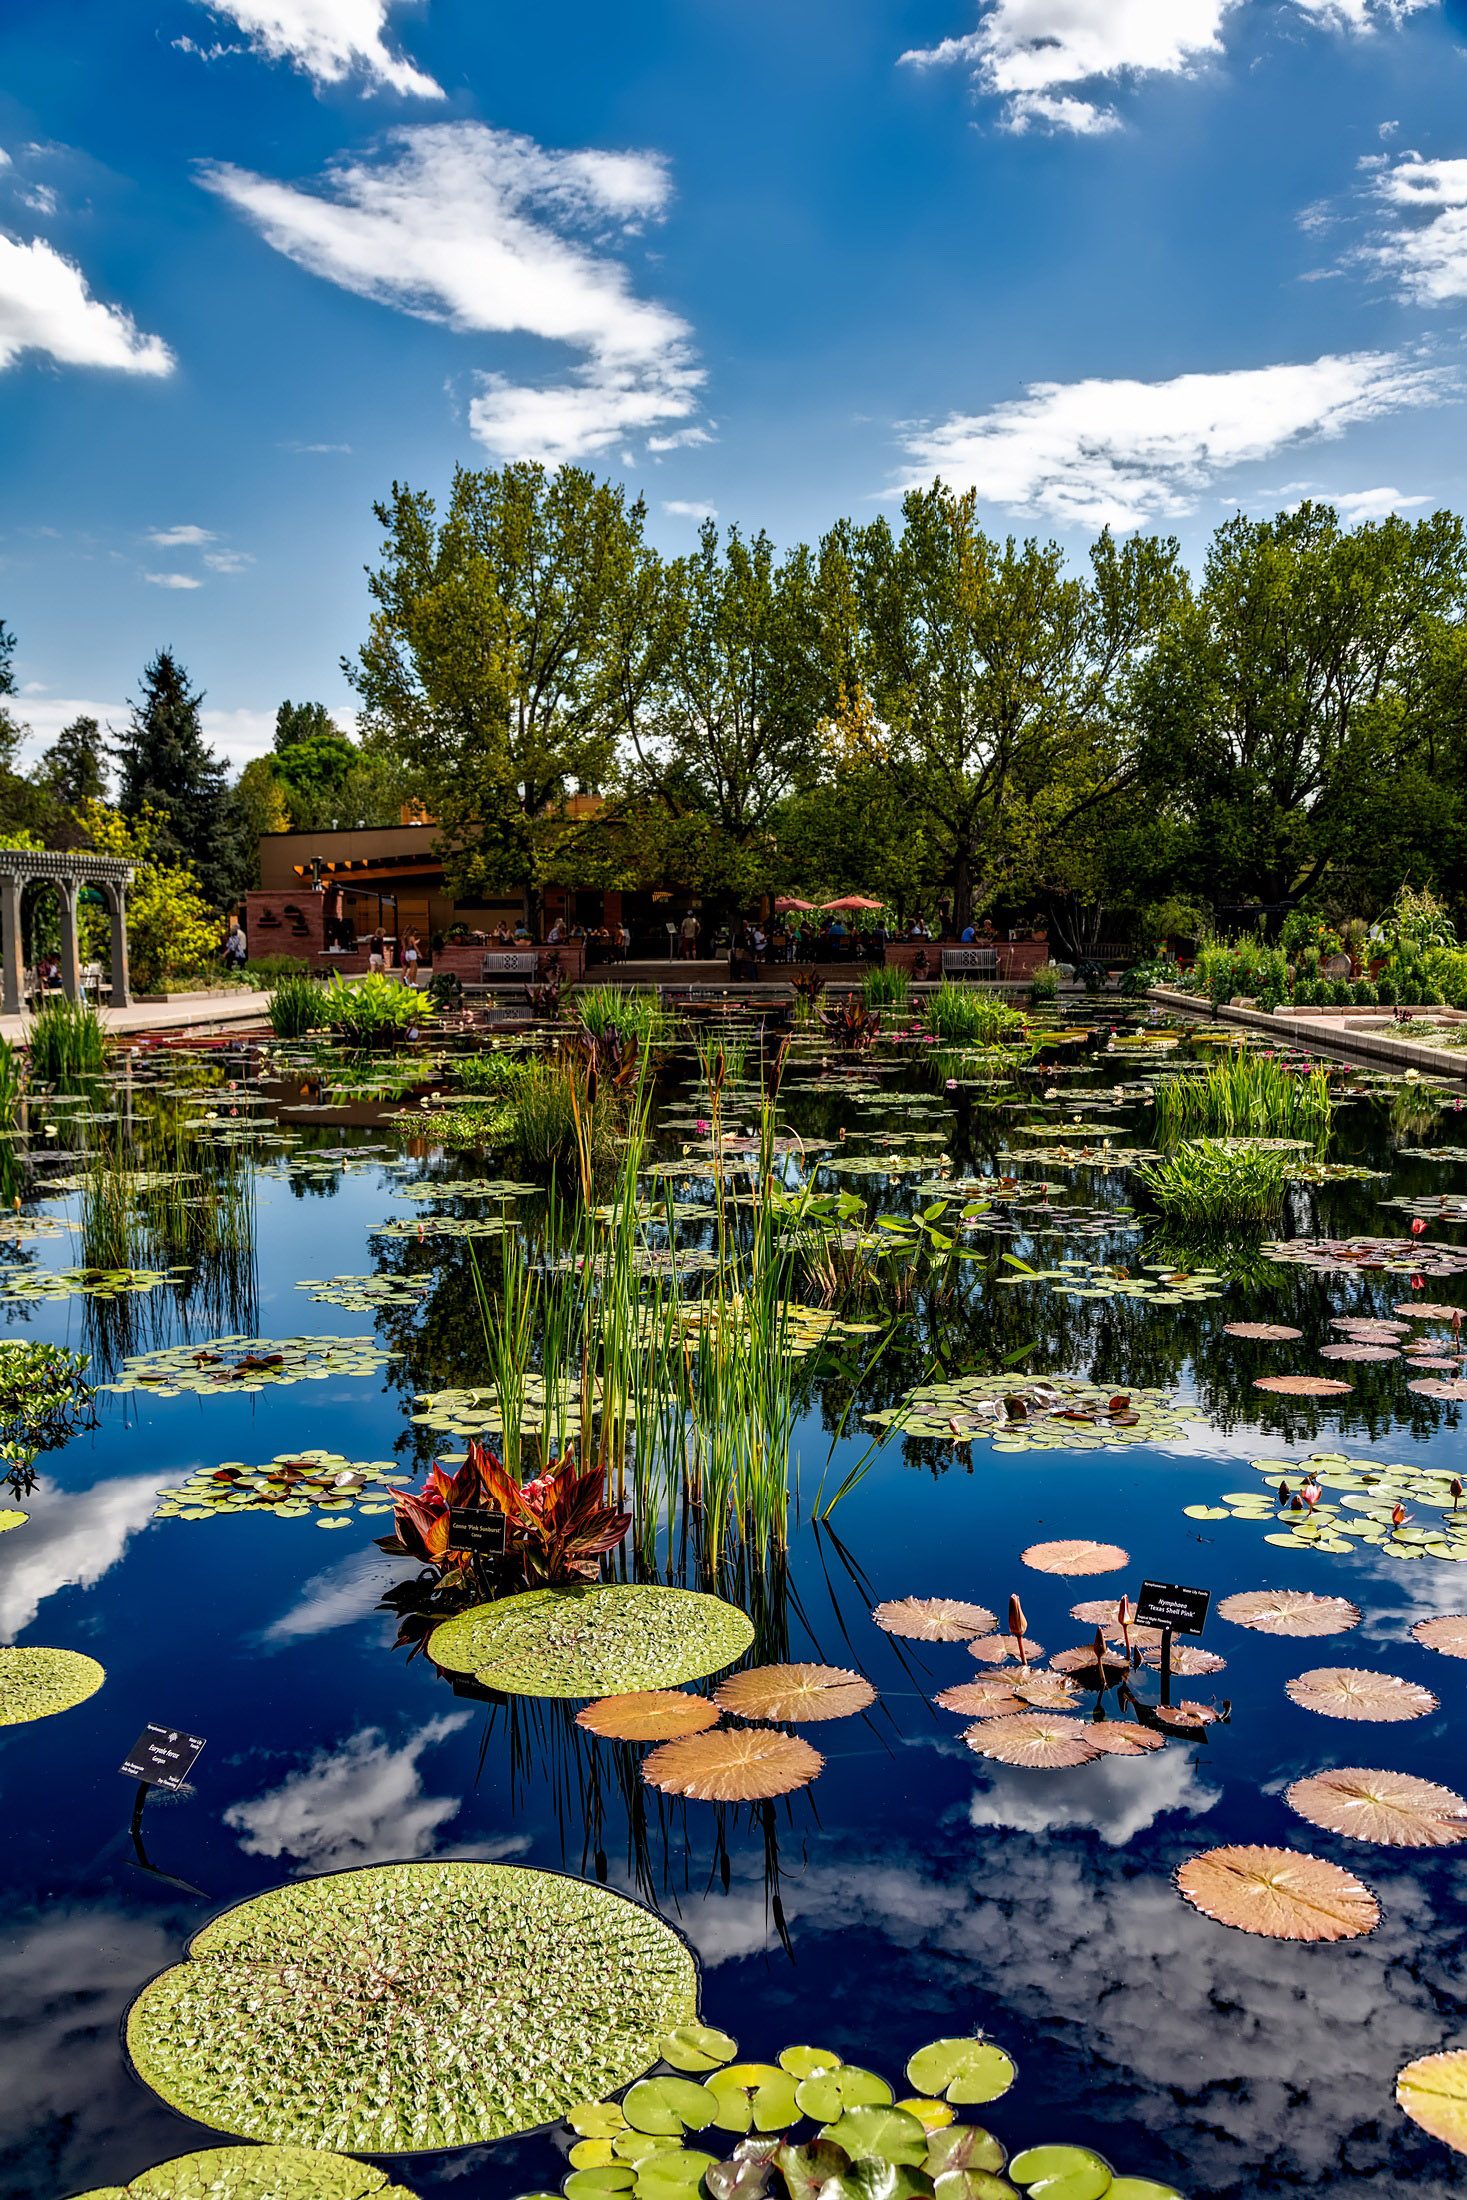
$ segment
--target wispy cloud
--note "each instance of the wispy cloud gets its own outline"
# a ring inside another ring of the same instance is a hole
[[[1039,128],[1081,135],[1100,135],[1122,127],[1116,110],[1096,104],[1098,91],[1149,76],[1188,76],[1223,51],[1223,31],[1243,0],[982,0],[975,30],[901,55],[902,62],[916,66],[960,65],[971,70],[981,90],[1004,101],[1003,126],[1017,133]],[[1335,29],[1364,32],[1395,22],[1434,0],[1293,0],[1306,17]]]
[[[216,538],[212,532],[194,524],[185,524],[164,528],[149,529],[147,539],[158,547],[165,548],[198,547],[213,542]]]
[[[668,515],[685,518],[699,523],[718,517],[717,508],[710,503],[680,499],[672,499],[663,501],[662,509]]]
[[[397,129],[381,159],[341,161],[310,189],[286,184],[226,165],[205,167],[201,180],[251,219],[270,245],[308,270],[353,292],[466,334],[529,334],[580,352],[585,361],[568,384],[527,386],[487,373],[468,409],[472,431],[497,457],[557,460],[601,452],[627,435],[688,419],[702,381],[687,325],[666,307],[637,297],[613,246],[665,211],[671,188],[665,163],[652,153],[548,150],[529,139],[468,122]]]
[[[445,96],[441,85],[390,48],[384,39],[390,0],[201,0],[211,14],[231,20],[244,33],[252,48],[266,59],[288,62],[319,85],[332,85],[353,77],[361,79],[364,91],[391,90],[403,96],[439,100]],[[189,41],[178,41],[187,50],[200,51]]]
[[[1353,491],[1321,491],[1321,497],[1332,505],[1350,525],[1385,518],[1396,513],[1428,505],[1432,500],[1426,495],[1408,495],[1392,487],[1382,487]]]
[[[198,577],[178,572],[159,572],[145,571],[142,577],[148,584],[175,591],[189,591],[198,589],[204,584]]]
[[[223,575],[231,575],[244,571],[256,561],[251,554],[239,550],[224,549],[205,553],[203,562],[210,570]]]
[[[1372,256],[1397,279],[1405,296],[1420,305],[1440,305],[1467,297],[1467,158],[1427,160],[1408,155],[1374,178],[1375,197],[1397,219]]]
[[[11,1643],[36,1617],[42,1602],[65,1587],[92,1588],[123,1556],[132,1537],[146,1528],[156,1509],[158,1492],[178,1470],[175,1465],[135,1476],[105,1479],[84,1490],[64,1489],[43,1477],[26,1501],[29,1518],[22,1537],[17,1536],[0,1583],[0,1642]]]
[[[434,1849],[439,1828],[461,1810],[461,1796],[426,1797],[418,1762],[423,1752],[468,1725],[470,1713],[461,1711],[432,1718],[400,1747],[392,1748],[379,1728],[360,1729],[336,1749],[317,1751],[308,1766],[289,1775],[279,1786],[224,1811],[224,1823],[239,1832],[244,1853],[272,1858],[289,1856],[312,1874],[352,1866],[425,1857]]]
[[[953,487],[975,489],[983,500],[1065,525],[1133,527],[1192,510],[1198,494],[1236,466],[1269,458],[1306,439],[1338,437],[1351,427],[1409,407],[1440,402],[1453,388],[1447,375],[1394,352],[1328,356],[1309,362],[1184,375],[1162,382],[1099,379],[1033,385],[1018,399],[906,432],[906,448],[918,467],[900,486],[915,486],[939,473]]]
[[[10,366],[26,351],[42,352],[61,364],[156,376],[168,375],[175,365],[173,355],[161,338],[142,333],[126,311],[93,298],[82,270],[39,238],[26,244],[0,233],[0,369]]]

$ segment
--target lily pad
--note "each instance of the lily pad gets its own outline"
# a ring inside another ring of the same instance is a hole
[[[851,2108],[821,2130],[821,2139],[842,2148],[855,2161],[873,2158],[914,2168],[926,2164],[928,2145],[927,2133],[918,2119],[892,2106],[860,2106]]]
[[[714,1701],[720,1709],[742,1718],[796,1723],[818,1722],[850,1716],[864,1710],[875,1700],[876,1691],[862,1675],[850,1670],[816,1664],[798,1663],[750,1668],[734,1674],[715,1691]]]
[[[124,2187],[103,2188],[110,2200],[413,2200],[403,2187],[389,2184],[385,2171],[341,2155],[308,2148],[267,2146],[208,2149],[180,2156],[141,2172]],[[103,2200],[102,2192],[80,2195],[77,2200]]]
[[[186,1958],[142,1989],[127,2018],[127,2047],[140,2076],[179,2113],[246,2138],[386,2154],[479,2145],[556,2120],[592,2096],[622,2087],[654,2064],[669,2030],[697,2019],[697,1969],[682,1939],[654,1915],[611,1890],[552,1874],[480,1862],[449,1861],[362,1867],[271,1890],[224,1913],[193,1938]],[[424,2087],[422,2069],[455,2070],[453,2087]]]
[[[769,1728],[718,1730],[662,1744],[643,1761],[642,1774],[648,1784],[666,1792],[712,1802],[757,1800],[784,1794],[809,1783],[823,1769],[824,1758],[802,1739]]]
[[[959,2105],[979,2105],[1001,2097],[1013,2084],[1017,2068],[1005,2051],[991,2042],[975,2036],[940,2039],[918,2050],[909,2060],[905,2072],[911,2084]]]
[[[682,2072],[697,2072],[714,2070],[731,2061],[737,2051],[737,2042],[726,2032],[704,2025],[687,2025],[676,2028],[661,2041],[662,2059]]]
[[[910,1597],[879,1604],[871,1615],[876,1624],[886,1632],[909,1639],[928,1641],[965,1641],[986,1635],[996,1626],[995,1615],[982,1606],[947,1598],[923,1598]]]
[[[703,1731],[717,1723],[718,1709],[710,1700],[677,1690],[644,1690],[609,1696],[594,1702],[576,1714],[577,1725],[603,1737],[638,1742],[677,1738]],[[705,2063],[677,2064],[679,2068],[713,2067]]]
[[[1352,1767],[1335,1769],[1294,1782],[1285,1793],[1289,1807],[1311,1822],[1351,1838],[1400,1847],[1449,1847],[1467,1840],[1467,1800],[1449,1789],[1406,1773]]]
[[[97,1386],[118,1393],[143,1390],[157,1397],[183,1394],[216,1395],[312,1380],[379,1374],[398,1355],[380,1348],[372,1338],[314,1335],[280,1339],[232,1336],[135,1355],[123,1360],[114,1382]]]
[[[558,1697],[594,1697],[644,1688],[670,1688],[732,1664],[754,1639],[749,1616],[713,1595],[652,1584],[609,1584],[535,1590],[476,1607],[438,1626],[428,1640],[428,1654],[436,1664],[456,1672],[471,1672],[484,1685],[512,1694]]]
[[[1177,1872],[1178,1889],[1195,1908],[1222,1923],[1263,1937],[1312,1942],[1344,1940],[1370,1933],[1379,1922],[1379,1907],[1373,1895],[1350,1873],[1336,1865],[1294,1850],[1249,1846],[1225,1846],[1209,1850],[1183,1864]]]
[[[1031,1545],[1021,1554],[1023,1563],[1039,1571],[1066,1576],[1091,1575],[1120,1570],[1130,1563],[1129,1554],[1119,1546],[1085,1539],[1069,1539]]]
[[[68,1649],[0,1646],[0,1726],[18,1725],[65,1712],[91,1697],[105,1682],[105,1669],[91,1657]]]
[[[718,2109],[717,2097],[707,2088],[687,2078],[649,2078],[632,2085],[621,2104],[630,2129],[639,2133],[677,2137],[686,2129],[701,2131],[714,2122]]]
[[[1286,1694],[1300,1707],[1328,1716],[1375,1723],[1408,1721],[1438,1709],[1438,1699],[1427,1689],[1397,1676],[1366,1669],[1319,1668],[1286,1682]]]
[[[1418,2058],[1399,2071],[1396,2082],[1396,2099],[1403,2112],[1431,2135],[1461,2153],[1467,2153],[1467,2049],[1454,2049]]]

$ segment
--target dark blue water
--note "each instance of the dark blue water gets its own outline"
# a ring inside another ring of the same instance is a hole
[[[954,1304],[919,1309],[861,1403],[883,1404],[938,1357],[988,1367],[1012,1344],[1036,1340],[1031,1366],[1174,1384],[1202,1402],[1185,1445],[1112,1454],[993,1455],[988,1448],[889,1443],[825,1531],[810,1524],[810,1500],[866,1448],[858,1429],[831,1444],[840,1405],[814,1397],[797,1444],[803,1504],[785,1569],[766,1567],[759,1600],[763,1641],[782,1655],[861,1667],[880,1691],[869,1715],[805,1730],[828,1761],[818,1781],[786,1802],[737,1809],[671,1802],[641,1788],[633,1752],[577,1730],[571,1705],[482,1703],[398,1649],[382,1592],[413,1569],[375,1550],[382,1520],[152,1519],[157,1493],[195,1468],[320,1445],[360,1460],[419,1456],[412,1389],[474,1377],[461,1245],[395,1246],[382,1264],[449,1278],[422,1314],[375,1318],[309,1302],[294,1279],[374,1269],[370,1226],[416,1209],[390,1195],[403,1179],[375,1167],[300,1197],[278,1178],[258,1184],[258,1335],[371,1334],[409,1344],[402,1372],[208,1399],[101,1398],[99,1427],[42,1459],[27,1526],[0,1539],[0,1640],[80,1648],[107,1667],[104,1689],[69,1714],[0,1732],[6,1815],[6,1924],[0,1970],[7,2076],[0,2116],[6,2195],[61,2195],[116,2181],[214,2136],[163,2107],[124,2067],[118,2025],[129,1999],[216,1909],[295,1875],[405,1857],[478,1856],[583,1872],[651,1901],[685,1930],[704,1963],[704,2013],[762,2059],[797,2039],[829,2045],[892,2076],[924,2039],[979,2025],[1015,2053],[1019,2082],[985,2117],[1011,2146],[1064,2138],[1195,2194],[1459,2192],[1459,2161],[1393,2107],[1393,2074],[1410,2058],[1467,2039],[1463,1863],[1451,1852],[1378,1849],[1305,1826],[1282,1801],[1290,1780],[1335,1763],[1397,1766],[1461,1787],[1465,1666],[1417,1647],[1407,1630],[1423,1614],[1467,1608],[1467,1582],[1453,1565],[1276,1551],[1246,1522],[1196,1523],[1182,1509],[1257,1481],[1246,1461],[1323,1450],[1462,1466],[1457,1412],[1407,1396],[1401,1369],[1356,1368],[1344,1411],[1262,1399],[1224,1321],[1295,1314],[1316,1343],[1331,1312],[1388,1306],[1401,1287],[1297,1274],[1195,1310],[1071,1304],[997,1289],[980,1261]],[[1179,1692],[1230,1698],[1231,1722],[1146,1757],[1041,1774],[977,1760],[934,1693],[979,1671],[963,1647],[896,1643],[870,1622],[875,1600],[946,1593],[1002,1609],[1020,1589],[1033,1635],[1052,1650],[1086,1639],[1070,1603],[1139,1584],[1142,1574],[1229,1591],[1291,1585],[1349,1595],[1367,1616],[1356,1633],[1319,1642],[1266,1638],[1213,1619],[1205,1636],[1228,1670]],[[1220,1840],[1292,1845],[1347,1865],[1380,1896],[1381,1928],[1349,1945],[1294,1947],[1233,1932],[1194,1913],[1171,1885],[1178,1864]],[[1350,1726],[1296,1709],[1282,1684],[1307,1666],[1374,1665],[1434,1689],[1441,1711],[1405,1725]],[[548,2138],[398,2165],[413,2189],[495,2197],[554,2185],[564,2166]],[[122,1755],[150,1718],[208,1737],[188,1793],[149,1801],[135,1844]],[[1467,1173],[1404,1163],[1390,1186],[1344,1186],[1311,1196],[1328,1227],[1399,1229],[1374,1206],[1386,1189],[1467,1189]],[[1133,1555],[1129,1576],[1067,1582],[1022,1567],[1026,1544],[1069,1534],[1117,1540]],[[902,1123],[898,1094],[887,1117],[828,1094],[791,1095],[786,1112],[811,1134]],[[1365,1103],[1340,1121],[1339,1153],[1427,1142]],[[980,1165],[1007,1123],[958,1094],[946,1147]],[[84,1338],[84,1304],[29,1306],[12,1328],[65,1342]],[[1125,1197],[1124,1180],[1079,1174],[1071,1196],[1099,1205]],[[911,1192],[881,1187],[872,1208],[910,1208]],[[1051,1258],[1063,1241],[1018,1238],[1020,1250]]]

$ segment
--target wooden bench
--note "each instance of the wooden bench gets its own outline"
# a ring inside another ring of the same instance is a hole
[[[956,947],[943,947],[941,951],[941,974],[943,978],[956,977],[989,979],[996,980],[999,974],[999,956],[996,946],[963,945]]]
[[[538,952],[534,947],[521,951],[490,951],[483,954],[480,974],[482,983],[493,984],[512,980],[533,981],[537,975],[539,962]]]

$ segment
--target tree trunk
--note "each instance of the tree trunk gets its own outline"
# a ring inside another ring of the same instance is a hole
[[[960,851],[954,861],[952,877],[953,899],[953,923],[955,932],[959,938],[972,920],[972,888],[970,860],[966,851]]]

